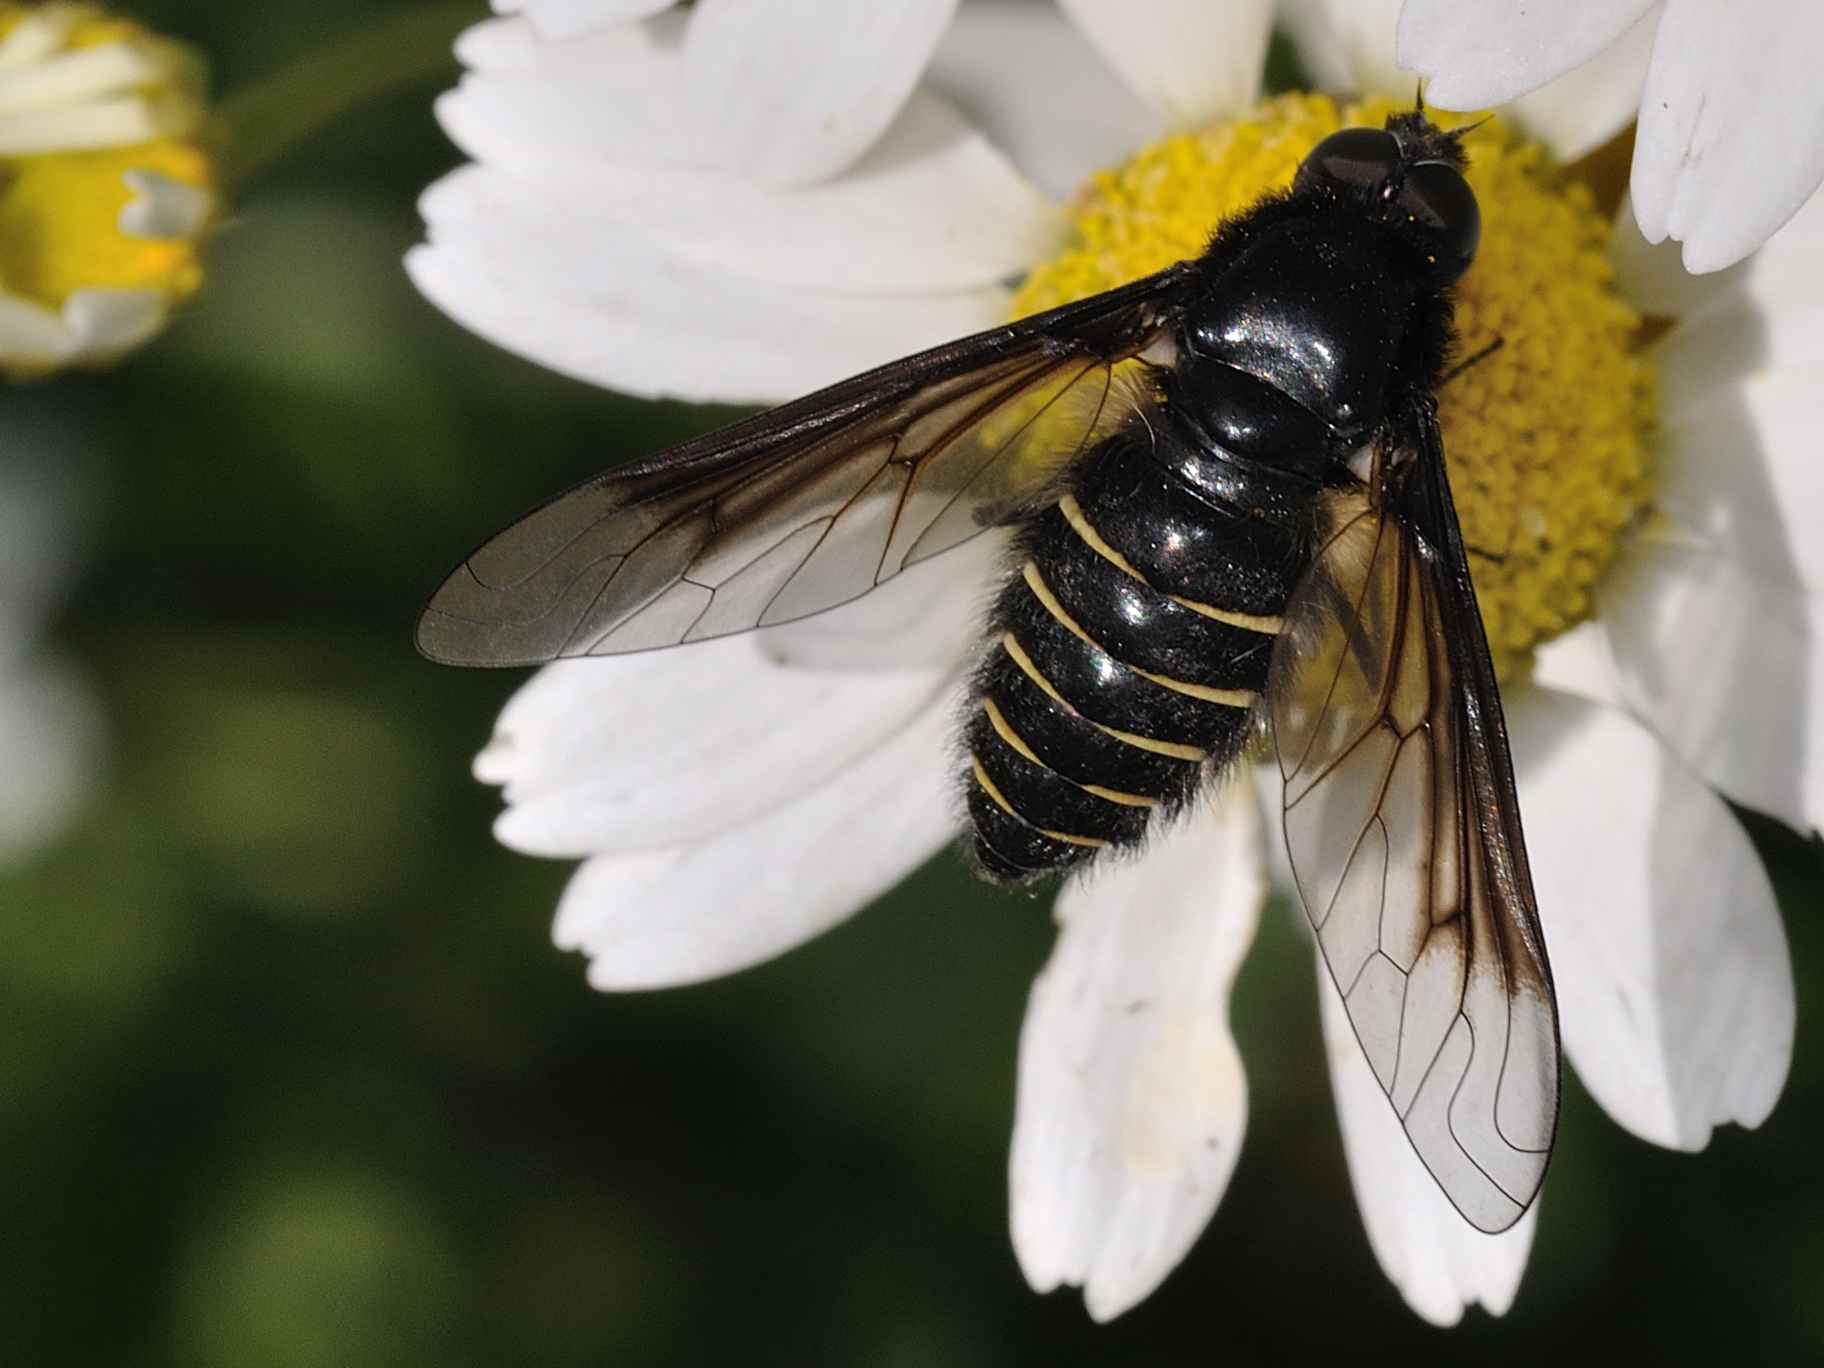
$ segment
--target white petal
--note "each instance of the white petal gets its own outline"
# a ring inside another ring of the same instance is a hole
[[[1735,285],[1732,272],[1695,276],[1685,270],[1676,246],[1667,242],[1647,243],[1634,217],[1631,199],[1624,196],[1611,233],[1609,256],[1616,269],[1616,285],[1627,300],[1645,314],[1666,318],[1685,318],[1713,305]]]
[[[644,18],[670,8],[675,0],[493,0],[493,8],[500,14],[524,13],[542,37],[552,39],[569,38],[593,29]]]
[[[975,0],[962,6],[931,61],[924,85],[954,105],[1047,194],[1062,199],[1078,189],[1094,170],[1115,163],[1164,133],[1164,119],[1126,86],[1076,27],[1064,21],[1055,6],[1019,0]],[[1043,73],[1031,79],[1010,79],[1010,73]]]
[[[213,195],[205,188],[179,181],[155,171],[137,169],[124,172],[122,178],[134,194],[120,212],[117,222],[121,232],[134,236],[174,240],[192,237],[201,231],[213,209]]]
[[[652,23],[608,28],[559,43],[543,43],[524,21],[491,21],[466,30],[457,43],[458,55],[472,70],[436,103],[437,117],[452,140],[476,159],[495,161],[519,173],[558,181],[574,167],[596,161],[618,166],[653,168],[704,162],[698,140],[676,108],[683,73],[681,16],[667,15]]]
[[[454,318],[495,343],[568,375],[633,394],[705,402],[778,402],[928,346],[990,327],[1005,317],[1009,294],[1000,288],[924,296],[837,295],[773,287],[708,273],[660,256],[634,236],[601,233],[593,244],[540,215],[530,196],[514,195],[499,224],[475,227],[473,240],[441,242],[435,221],[432,243],[408,253],[406,265],[417,287]]]
[[[1657,16],[1649,12],[1595,57],[1514,101],[1508,110],[1529,134],[1544,142],[1558,158],[1570,162],[1602,145],[1635,119],[1650,59]]]
[[[1814,196],[1772,240],[1759,249],[1747,264],[1745,273],[1750,291],[1765,308],[1776,327],[1795,298],[1814,306],[1824,294],[1824,273],[1818,269],[1819,254],[1824,251],[1824,199]]]
[[[684,97],[714,162],[770,184],[804,184],[835,174],[860,156],[889,123],[912,90],[954,11],[956,0],[899,0],[893,4],[854,4],[847,0],[774,0],[760,5],[743,0],[699,0],[690,18],[684,52]]]
[[[1555,978],[1566,1048],[1584,1084],[1610,1115],[1632,1132],[1661,1146],[1701,1149],[1718,1123],[1761,1124],[1783,1088],[1792,1052],[1795,998],[1785,939],[1767,875],[1739,822],[1720,799],[1677,761],[1646,729],[1620,712],[1538,689],[1521,692],[1507,710],[1531,862]]]
[[[1709,401],[1720,385],[1768,371],[1824,363],[1824,273],[1816,269],[1824,244],[1824,198],[1815,197],[1778,235],[1746,261],[1718,272],[1694,276],[1684,270],[1675,244],[1669,241],[1648,247],[1635,231],[1633,244],[1618,236],[1633,261],[1619,263],[1634,277],[1647,276],[1663,304],[1652,312],[1681,315],[1676,326],[1655,345],[1661,399],[1667,413]],[[1639,279],[1623,277],[1631,298]],[[1802,446],[1809,434],[1798,434]]]
[[[1612,706],[1622,706],[1621,684],[1608,637],[1600,623],[1589,619],[1538,648],[1531,679],[1540,686]]]
[[[954,836],[954,780],[949,763],[950,706],[939,702],[905,724],[880,746],[815,790],[749,823],[684,849],[590,859],[576,872],[560,903],[553,932],[556,944],[590,956],[589,982],[601,990],[645,989],[690,983],[733,972],[782,953],[840,922],[887,890]]]
[[[1641,111],[1630,184],[1636,217],[1650,242],[1669,236],[1683,242],[1685,266],[1696,273],[1719,269],[1747,256],[1800,208],[1824,178],[1824,129],[1814,55],[1824,47],[1824,5],[1728,4],[1721,0],[1669,0],[1658,29]]]
[[[61,48],[69,32],[81,16],[74,5],[33,7],[24,11],[0,41],[0,70],[38,63]]]
[[[1824,541],[1815,534],[1824,516],[1824,465],[1818,461],[1815,441],[1824,368],[1824,359],[1809,364],[1758,370],[1731,385],[1692,393],[1696,386],[1666,387],[1659,450],[1659,507],[1678,522],[1769,580],[1824,593]]]
[[[62,363],[75,354],[77,340],[61,314],[31,300],[0,290],[0,363],[30,366]]]
[[[992,287],[1023,274],[1061,245],[1066,227],[1058,207],[955,110],[934,94],[916,92],[877,143],[840,177],[793,191],[768,191],[742,178],[684,171],[662,180],[651,175],[627,184],[617,202],[638,209],[640,226],[678,255],[750,279],[833,291],[921,293]]]
[[[21,156],[122,146],[187,132],[194,122],[193,105],[154,98],[135,93],[84,102],[75,106],[25,110],[0,116],[0,155]]]
[[[1321,966],[1317,975],[1328,1058],[1351,1180],[1371,1246],[1384,1272],[1414,1312],[1436,1325],[1454,1325],[1467,1306],[1479,1303],[1498,1316],[1510,1308],[1532,1244],[1538,1202],[1509,1230],[1493,1237],[1471,1227],[1448,1201],[1418,1158],[1370,1068],[1346,1016],[1334,981]]]
[[[1283,777],[1276,763],[1252,763],[1245,768],[1251,776],[1261,810],[1266,814],[1267,835],[1264,844],[1269,885],[1295,897],[1296,879],[1286,845],[1283,826],[1285,793]]]
[[[667,651],[558,663],[541,670],[504,708],[490,744],[476,759],[477,778],[503,786],[507,806],[495,830],[501,842],[530,854],[570,856],[660,849],[702,839],[749,821],[818,786],[893,735],[947,690],[953,674],[927,669],[845,675],[778,663],[755,633]]]
[[[498,19],[479,22],[461,31],[454,42],[453,52],[465,68],[481,73],[520,72],[532,69],[547,53],[553,55],[575,49],[579,44],[548,45],[542,41],[536,28],[528,22],[514,19]],[[632,30],[632,34],[639,35],[655,25]]]
[[[1534,0],[1522,5],[1506,0],[1407,0],[1399,20],[1397,46],[1399,65],[1427,78],[1426,99],[1442,108],[1457,110],[1479,109],[1501,104],[1542,86],[1587,61],[1633,26],[1652,6],[1655,0]]]
[[[1006,573],[1009,534],[998,530],[983,534],[946,553],[914,566],[854,603],[761,632],[756,640],[770,660],[803,670],[898,671],[923,668],[953,673],[981,640],[987,608]]]
[[[0,362],[32,367],[111,359],[145,341],[158,331],[168,315],[168,304],[162,292],[149,289],[90,288],[74,291],[59,312],[32,301],[0,291]]]
[[[1399,69],[1394,60],[1394,38],[1400,0],[1282,0],[1281,10],[1284,21],[1298,45],[1299,55],[1321,88],[1335,92],[1410,95],[1414,83],[1409,74]]]
[[[170,308],[163,292],[154,289],[88,288],[73,291],[63,305],[63,316],[78,341],[75,356],[80,359],[104,359],[114,357],[146,341],[164,325]]]
[[[28,66],[0,69],[0,114],[63,107],[103,94],[122,92],[161,81],[170,73],[163,49],[155,43],[122,41],[106,43],[67,51]]]
[[[1127,0],[1116,6],[1101,0],[1060,0],[1062,7],[1139,96],[1179,122],[1203,121],[1241,113],[1257,99],[1272,20],[1272,0]]]
[[[1824,604],[1809,594],[1756,576],[1738,562],[1706,546],[1675,546],[1640,538],[1599,592],[1600,618],[1609,636],[1626,698],[1687,764],[1733,800],[1802,828],[1824,825],[1824,663]]]
[[[438,106],[451,135],[476,159],[538,183],[554,212],[559,205],[579,232],[598,222],[633,228],[665,255],[752,280],[837,292],[931,292],[989,286],[1022,274],[1059,244],[1064,228],[1058,209],[941,98],[918,92],[877,145],[844,175],[819,185],[784,191],[761,186],[742,175],[706,167],[630,165],[610,149],[577,142],[572,102],[538,81],[521,90],[490,78],[467,83]],[[567,121],[569,133],[536,140],[537,155],[525,152],[528,128],[511,124],[518,117]],[[445,203],[428,205],[450,218],[460,209]],[[503,122],[495,95],[514,105]]]
[[[1022,1269],[1035,1290],[1080,1284],[1092,1317],[1109,1320],[1148,1296],[1187,1252],[1214,1211],[1235,1163],[1245,1121],[1247,1084],[1226,1020],[1229,987],[1253,934],[1264,893],[1258,810],[1251,785],[1237,783],[1142,853],[1066,885],[1056,906],[1061,935],[1050,961],[1034,985],[1023,1028],[1010,1173],[1012,1235]]]

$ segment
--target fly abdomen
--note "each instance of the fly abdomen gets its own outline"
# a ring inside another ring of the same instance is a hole
[[[996,600],[965,738],[970,752],[966,782],[979,862],[993,877],[1014,882],[1080,862],[1105,847],[1137,844],[1153,814],[1185,803],[1206,770],[1232,760],[1246,742],[1253,705],[1263,687],[1294,569],[1291,533],[1196,493],[1158,457],[1159,436],[1143,428],[1116,435],[1084,461],[1069,493],[1023,528],[1017,568]]]

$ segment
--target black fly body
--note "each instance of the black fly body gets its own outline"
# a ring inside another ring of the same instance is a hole
[[[1434,401],[1451,341],[1451,287],[1474,258],[1480,224],[1459,141],[1416,111],[1326,137],[1303,162],[1293,185],[1222,226],[1204,254],[1135,283],[904,359],[591,481],[533,512],[478,549],[435,594],[418,629],[423,652],[453,665],[515,665],[676,645],[803,617],[843,603],[992,526],[1015,525],[1016,559],[988,615],[964,733],[966,794],[979,870],[995,882],[1022,882],[1131,844],[1235,762],[1257,728],[1270,730],[1284,782],[1284,832],[1300,895],[1362,1048],[1417,1152],[1466,1220],[1488,1232],[1512,1226],[1540,1188],[1556,1128],[1560,1063],[1555,1000],[1532,890],[1496,682],[1450,491]]]

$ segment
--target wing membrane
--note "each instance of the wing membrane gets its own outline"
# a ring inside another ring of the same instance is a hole
[[[1267,692],[1285,791],[1285,836],[1301,899],[1362,1048],[1421,1159],[1458,1210],[1482,1231],[1503,1231],[1520,1218],[1542,1183],[1556,1127],[1559,1071],[1556,1007],[1521,836],[1509,755],[1492,671],[1439,454],[1422,460],[1413,498],[1398,509],[1376,507],[1365,487],[1333,498],[1328,539],[1291,606]]]
[[[418,646],[433,659],[455,664],[511,665],[664,646],[801,618],[855,598],[904,569],[1006,519],[1129,410],[1116,391],[1116,369],[1161,341],[1180,308],[1187,268],[1175,267],[1128,286],[890,364],[582,485],[534,511],[475,551],[435,593],[419,624]]]

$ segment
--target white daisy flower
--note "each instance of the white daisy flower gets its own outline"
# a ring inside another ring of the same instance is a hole
[[[1406,0],[1398,25],[1398,60],[1427,78],[1426,99],[1446,109],[1471,109],[1505,103],[1572,72],[1603,53],[1610,95],[1639,105],[1630,186],[1639,227],[1650,242],[1673,238],[1684,244],[1683,261],[1691,272],[1710,272],[1743,260],[1791,218],[1824,181],[1824,87],[1816,77],[1816,55],[1824,46],[1824,9],[1806,0],[1727,4],[1717,0],[1563,0]]]
[[[1586,194],[1545,173],[1541,149],[1493,125],[1469,143],[1485,238],[1458,305],[1465,349],[1498,332],[1508,345],[1446,390],[1445,432],[1467,538],[1503,556],[1477,586],[1505,683],[1527,831],[1573,1065],[1611,1116],[1654,1143],[1697,1150],[1718,1123],[1759,1124],[1783,1087],[1794,1025],[1791,971],[1767,876],[1720,792],[1811,828],[1824,809],[1824,728],[1812,727],[1812,568],[1793,533],[1822,508],[1798,397],[1816,333],[1791,306],[1819,289],[1802,250],[1783,241],[1741,271],[1692,285],[1624,223],[1611,233]],[[437,111],[473,162],[428,190],[428,240],[407,262],[424,292],[476,331],[547,365],[627,392],[771,401],[1194,253],[1216,219],[1287,179],[1305,151],[1344,116],[1323,97],[1284,97],[1253,110],[1269,6],[1151,1],[1122,8],[1130,24],[1170,20],[1172,42],[1137,36],[1087,5],[970,4],[889,53],[921,76],[876,139],[831,175],[827,127],[855,103],[778,115],[763,172],[741,135],[718,146],[686,94],[699,24],[735,51],[816,53],[817,6],[699,6],[639,23],[609,23],[607,0],[524,0],[528,18],[480,25],[458,47],[469,72]],[[499,839],[525,852],[583,861],[557,910],[556,941],[588,955],[590,982],[606,990],[684,984],[762,962],[842,920],[955,838],[958,813],[950,730],[998,549],[985,537],[818,618],[678,650],[548,666],[509,702],[475,772],[505,790]],[[1033,1287],[1079,1286],[1097,1319],[1115,1316],[1150,1294],[1196,1240],[1228,1182],[1246,1115],[1246,1081],[1227,1023],[1227,991],[1256,924],[1275,846],[1245,785],[1230,785],[1137,858],[1066,883],[1057,899],[1058,946],[1032,993],[1021,1044],[1010,1181],[1014,1248]],[[1372,1246],[1410,1305],[1435,1322],[1510,1305],[1530,1243],[1533,1215],[1499,1238],[1468,1228],[1421,1168],[1338,1012],[1322,979],[1346,1151]],[[1347,87],[1392,65],[1364,36],[1309,4],[1293,12],[1313,66]],[[706,108],[778,111],[770,83],[816,84],[805,64],[729,65]],[[1530,127],[1553,148],[1579,150],[1589,86],[1571,80],[1527,106]],[[810,69],[845,67],[868,37],[838,23]],[[1068,215],[1051,197],[1126,155]],[[1188,115],[1215,127],[1145,144]],[[825,179],[786,186],[785,165],[816,166]],[[1653,369],[1661,374],[1659,428],[1649,431]],[[1641,314],[1665,330],[1643,353]]]
[[[174,306],[194,293],[202,280],[196,246],[213,213],[212,173],[208,159],[193,140],[203,114],[201,64],[190,50],[91,4],[0,4],[0,370],[17,375],[111,360],[153,336]]]

